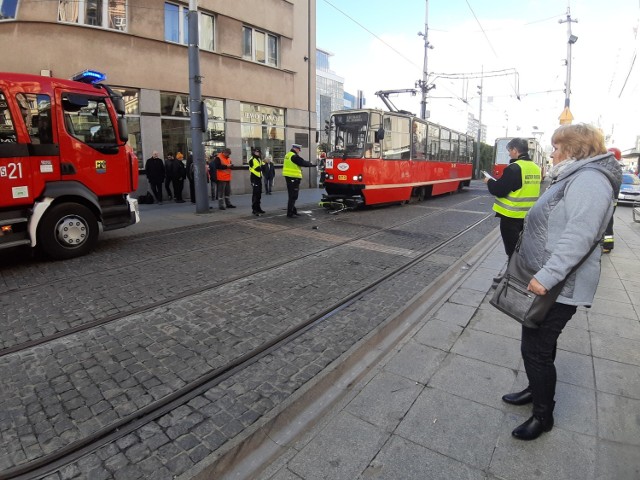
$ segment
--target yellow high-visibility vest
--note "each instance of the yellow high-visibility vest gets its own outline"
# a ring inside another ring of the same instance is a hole
[[[292,160],[292,157],[296,154],[291,151],[285,155],[284,159],[282,172],[284,177],[298,178],[302,178],[302,171],[301,167],[295,164]]]
[[[520,167],[522,179],[522,187],[514,192],[510,192],[506,197],[500,197],[496,198],[493,206],[494,211],[506,217],[523,219],[540,195],[541,175],[541,170],[533,161],[527,160],[517,160],[516,162]]]
[[[251,157],[250,161],[249,162],[249,171],[254,175],[258,177],[261,177],[262,167],[265,163],[259,158],[255,157]]]

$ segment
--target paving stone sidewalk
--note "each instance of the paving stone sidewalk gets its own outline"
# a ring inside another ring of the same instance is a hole
[[[500,245],[495,248],[436,313],[431,316],[361,383],[310,433],[288,446],[287,452],[262,472],[260,479],[275,480],[350,479],[467,479],[640,480],[640,224],[632,221],[630,208],[620,207],[616,210],[615,248],[611,254],[603,256],[601,280],[592,309],[579,309],[560,337],[557,361],[558,379],[554,430],[529,443],[512,439],[511,430],[530,416],[530,406],[516,407],[502,403],[501,394],[522,389],[527,383],[520,354],[520,325],[489,306],[490,282],[507,261]]]

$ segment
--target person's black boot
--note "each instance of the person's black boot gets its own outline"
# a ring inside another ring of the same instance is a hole
[[[527,404],[532,402],[533,398],[532,393],[529,386],[522,391],[513,393],[506,394],[502,396],[502,400],[506,403],[519,406]]]
[[[527,441],[537,439],[542,433],[550,431],[553,427],[554,423],[553,414],[549,414],[545,417],[541,417],[536,415],[531,416],[527,421],[515,428],[512,432],[512,436],[518,439]]]

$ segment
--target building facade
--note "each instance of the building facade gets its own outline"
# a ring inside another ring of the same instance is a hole
[[[319,144],[326,144],[328,141],[328,135],[325,130],[326,122],[328,122],[331,112],[344,109],[344,79],[330,69],[329,59],[333,54],[327,51],[321,49],[317,49],[316,54],[316,106]]]
[[[130,143],[138,155],[141,171],[145,160],[156,150],[163,156],[180,152],[187,157],[191,147],[189,100],[188,22],[189,2],[153,0],[78,0],[28,1],[6,0],[0,3],[0,41],[11,46],[11,54],[5,55],[0,70],[68,78],[78,72],[89,68],[106,72],[108,84],[116,88],[125,96]],[[200,0],[198,4],[199,52],[202,97],[207,108],[208,123],[204,138],[205,153],[209,155],[225,147],[231,148],[234,165],[240,167],[247,162],[251,147],[259,146],[279,164],[292,143],[302,144],[304,158],[314,158],[316,150],[315,76],[315,0],[244,0],[240,2],[221,0]],[[234,172],[233,193],[250,192],[248,172]],[[147,188],[143,180],[141,189]]]

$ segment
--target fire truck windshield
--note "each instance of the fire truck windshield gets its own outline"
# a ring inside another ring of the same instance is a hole
[[[367,131],[369,116],[367,112],[357,112],[353,113],[344,113],[334,114],[331,118],[329,137],[330,143],[330,157],[334,157],[347,156],[353,158],[361,158],[364,152],[367,135]]]

